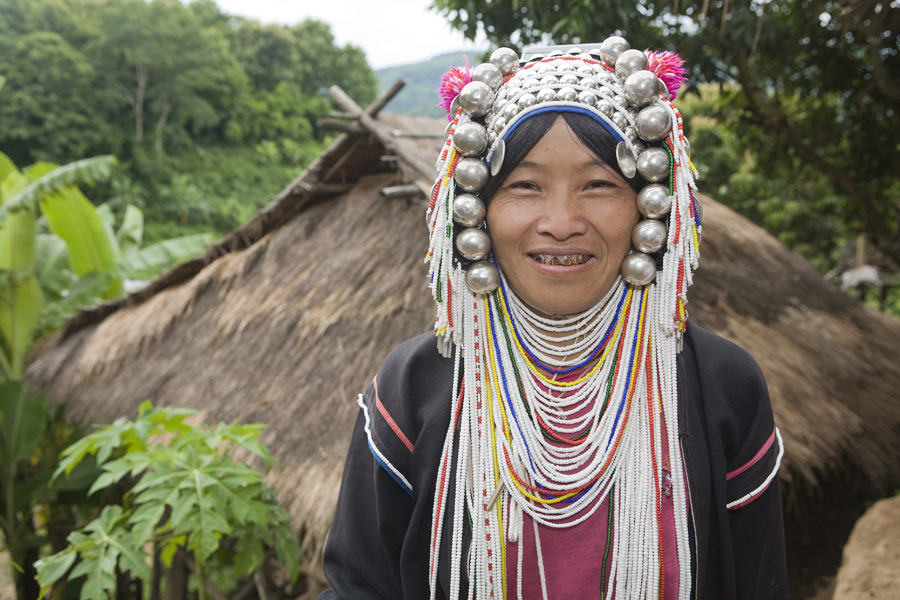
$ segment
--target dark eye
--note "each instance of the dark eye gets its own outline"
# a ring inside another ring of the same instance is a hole
[[[594,189],[613,188],[617,187],[615,183],[610,181],[604,180],[595,180],[590,182],[586,185],[586,189]]]
[[[535,190],[539,189],[537,185],[532,181],[528,180],[522,180],[520,181],[514,181],[509,183],[506,187],[511,189],[524,190]]]

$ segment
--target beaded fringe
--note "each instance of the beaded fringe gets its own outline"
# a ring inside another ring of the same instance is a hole
[[[427,259],[430,265],[430,288],[438,308],[434,328],[441,352],[447,357],[456,346],[451,424],[446,434],[435,493],[430,554],[431,599],[436,595],[438,562],[447,509],[453,504],[450,549],[450,599],[461,598],[464,567],[468,575],[468,598],[505,598],[519,583],[506,581],[506,541],[519,541],[521,561],[522,511],[529,514],[536,526],[568,527],[587,519],[610,495],[613,529],[609,580],[606,585],[606,598],[659,598],[661,579],[661,520],[659,506],[664,445],[670,458],[679,572],[679,599],[688,600],[692,586],[688,532],[688,503],[681,450],[678,439],[677,356],[687,317],[686,294],[699,260],[700,212],[693,196],[694,174],[679,111],[667,102],[674,125],[665,143],[672,156],[671,190],[673,205],[669,220],[667,249],[654,284],[633,288],[619,278],[593,323],[620,321],[617,343],[629,348],[627,364],[609,354],[583,386],[603,387],[593,379],[610,376],[610,370],[620,366],[613,379],[610,405],[590,435],[618,441],[615,445],[593,443],[597,457],[573,471],[579,477],[601,474],[569,503],[545,504],[547,496],[526,491],[530,487],[549,489],[531,455],[542,442],[525,431],[537,431],[536,411],[515,416],[532,422],[510,423],[512,412],[523,409],[515,391],[503,386],[514,365],[528,366],[521,353],[500,342],[504,325],[501,298],[515,293],[502,287],[488,296],[479,296],[467,290],[463,268],[454,260],[452,206],[455,189],[453,174],[458,156],[453,144],[454,128],[469,118],[459,111],[449,126],[449,134],[437,166],[439,175],[426,216],[431,235]],[[463,534],[467,525],[472,531],[471,549],[463,549]],[[630,309],[626,315],[611,314],[625,303]],[[501,483],[503,488],[499,501],[490,502]],[[663,440],[660,410],[668,435]],[[613,419],[613,410],[628,414]],[[451,478],[455,495],[448,498]],[[601,473],[599,461],[608,463]],[[522,379],[533,377],[528,369]]]

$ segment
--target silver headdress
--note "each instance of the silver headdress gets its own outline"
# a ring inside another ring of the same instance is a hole
[[[645,52],[630,48],[626,40],[614,35],[601,44],[527,51],[521,60],[513,50],[501,47],[492,54],[490,60],[471,69],[453,69],[445,76],[441,91],[450,120],[445,145],[436,166],[439,173],[426,216],[431,235],[427,259],[430,263],[431,288],[438,307],[435,329],[442,351],[448,354],[450,342],[461,342],[459,306],[462,293],[489,294],[499,286],[500,274],[490,255],[491,242],[483,224],[487,209],[478,194],[503,165],[507,137],[528,117],[546,111],[579,112],[593,117],[617,139],[617,167],[629,179],[638,174],[648,183],[638,194],[637,207],[644,219],[635,226],[632,236],[632,251],[623,262],[620,275],[632,286],[659,285],[668,306],[660,306],[667,329],[678,334],[684,329],[686,292],[698,263],[701,206],[693,195],[695,170],[690,160],[690,146],[683,133],[682,118],[672,102],[684,78],[681,58],[671,52]]]

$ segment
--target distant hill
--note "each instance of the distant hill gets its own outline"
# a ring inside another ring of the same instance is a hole
[[[436,106],[440,101],[438,90],[442,77],[451,66],[465,66],[465,56],[468,56],[470,66],[478,65],[482,57],[478,51],[464,52],[460,51],[443,54],[422,62],[381,69],[375,72],[379,85],[379,91],[383,91],[399,78],[404,80],[405,86],[397,96],[387,105],[386,110],[393,113],[411,116],[445,117],[444,110]]]

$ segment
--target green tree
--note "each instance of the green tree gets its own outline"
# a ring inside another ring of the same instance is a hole
[[[721,106],[722,121],[756,156],[752,171],[768,182],[780,176],[781,192],[791,195],[791,185],[812,184],[797,200],[802,201],[820,191],[823,180],[829,197],[825,219],[840,219],[850,230],[868,235],[873,243],[900,265],[900,155],[895,133],[900,125],[900,13],[897,0],[822,0],[686,1],[662,3],[639,0],[626,5],[612,0],[578,0],[564,4],[551,0],[434,0],[433,5],[470,38],[481,30],[498,43],[517,45],[535,42],[548,36],[558,43],[601,41],[609,33],[623,32],[634,47],[673,48],[686,56],[694,81],[731,84],[729,102]]]

